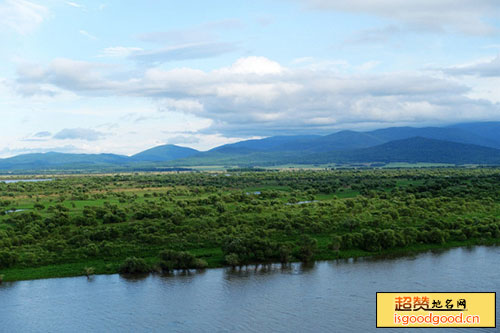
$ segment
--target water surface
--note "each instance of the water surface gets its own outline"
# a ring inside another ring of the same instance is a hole
[[[424,253],[416,256],[391,259],[357,259],[319,262],[311,267],[295,264],[285,268],[275,265],[264,268],[235,271],[228,269],[212,269],[199,273],[184,274],[180,273],[170,276],[152,275],[136,279],[128,279],[118,275],[96,276],[90,280],[84,277],[15,282],[0,284],[0,298],[2,306],[0,313],[0,331],[13,332],[360,332],[382,331],[402,332],[402,329],[375,329],[375,297],[377,291],[427,292],[432,291],[466,292],[477,291],[500,291],[500,247],[476,247]],[[498,332],[497,329],[446,329],[442,332]],[[497,322],[500,304],[497,299]],[[420,332],[437,330],[419,329]]]
[[[54,179],[46,179],[38,178],[35,178],[31,179],[0,179],[0,183],[3,182],[9,184],[9,183],[28,182],[40,182],[51,181]]]

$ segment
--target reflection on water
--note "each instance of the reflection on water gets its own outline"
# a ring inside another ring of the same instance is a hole
[[[312,265],[291,264],[287,265],[276,264],[196,271],[177,272],[169,275],[154,275],[129,277],[116,275],[54,279],[0,284],[0,298],[2,306],[0,313],[0,331],[13,332],[65,332],[69,331],[88,332],[148,332],[152,331],[171,332],[348,332],[375,331],[375,296],[377,291],[500,291],[500,247],[475,247],[425,253],[415,256],[392,258],[365,258],[318,262]],[[495,328],[466,331],[495,332]],[[382,331],[400,332],[400,329],[376,329]],[[458,328],[446,332],[462,332]]]

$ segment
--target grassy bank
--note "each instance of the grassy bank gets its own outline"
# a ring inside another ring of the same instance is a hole
[[[92,267],[97,275],[104,274],[117,274],[123,260],[110,261],[104,260],[90,260],[88,261],[77,262],[66,264],[52,265],[30,268],[11,268],[0,271],[0,275],[4,275],[3,281],[6,282],[53,278],[85,276],[85,268]],[[317,254],[314,256],[314,260],[330,260],[369,257],[379,257],[383,258],[413,255],[429,251],[443,250],[460,247],[467,247],[479,245],[494,246],[500,246],[500,239],[473,239],[465,241],[455,241],[442,244],[420,244],[402,248],[389,249],[377,252],[370,252],[359,249],[344,250],[337,252],[333,252],[324,247],[320,247]],[[220,249],[214,248],[212,249],[197,249],[190,252],[207,261],[209,268],[219,268],[225,266],[223,253]],[[146,262],[152,266],[158,264],[158,257],[146,257]]]

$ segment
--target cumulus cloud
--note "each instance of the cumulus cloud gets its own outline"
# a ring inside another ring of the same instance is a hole
[[[451,75],[469,75],[481,77],[500,77],[500,54],[494,58],[490,60],[483,61],[479,61],[471,64],[467,64],[458,66],[449,67],[441,70],[445,73]]]
[[[0,3],[0,27],[7,27],[15,31],[20,34],[26,34],[32,31],[48,17],[49,11],[46,7],[26,0],[6,0]]]
[[[64,129],[60,131],[53,136],[54,139],[63,140],[68,140],[66,139],[74,140],[78,140],[95,141],[100,139],[104,137],[104,133],[99,132],[91,129],[79,128],[73,128],[71,129]]]
[[[455,81],[412,72],[403,72],[375,74],[366,72],[343,74],[333,70],[302,68],[288,68],[276,62],[263,57],[248,57],[237,60],[233,65],[210,71],[205,71],[189,68],[166,70],[158,68],[149,68],[141,74],[118,80],[110,73],[111,69],[99,64],[85,63],[59,59],[48,66],[19,70],[18,84],[41,85],[50,85],[79,94],[97,95],[101,94],[149,97],[156,100],[161,110],[182,112],[210,120],[211,124],[204,132],[209,133],[221,133],[228,136],[255,135],[265,136],[281,133],[328,132],[334,129],[407,124],[440,123],[487,119],[497,116],[500,110],[499,106],[489,101],[469,97],[470,88]]]
[[[113,66],[102,64],[79,61],[63,58],[57,58],[51,62],[49,66],[45,68],[38,65],[28,63],[24,63],[19,66],[17,70],[18,74],[17,85],[16,89],[26,96],[40,94],[47,94],[47,92],[54,92],[55,87],[60,87],[63,89],[76,92],[81,93],[87,90],[95,94],[99,89],[99,85],[103,83],[102,90],[108,90],[111,84],[124,85],[118,81],[108,81],[105,77],[108,72],[113,69]]]
[[[357,13],[361,13],[370,14],[385,18],[391,19],[417,28],[434,31],[443,31],[447,30],[469,34],[489,34],[495,31],[494,27],[487,23],[487,18],[497,18],[500,16],[498,0],[438,0],[358,0],[293,0],[302,2],[308,7],[321,10],[330,10]]]

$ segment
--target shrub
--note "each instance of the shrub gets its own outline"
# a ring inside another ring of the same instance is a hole
[[[130,274],[147,273],[151,271],[151,269],[144,259],[135,257],[127,257],[119,269],[119,272],[123,274]]]
[[[88,277],[86,278],[91,278],[89,277],[95,274],[95,270],[94,267],[85,267],[84,270],[84,274]]]
[[[196,258],[195,256],[188,252],[169,250],[165,250],[160,253],[160,266],[162,270],[167,272],[176,269],[198,269],[205,268],[207,265],[206,261]]]
[[[317,240],[307,235],[303,235],[299,241],[298,243],[299,245],[299,249],[298,256],[302,261],[307,262],[311,261],[317,248]]]
[[[0,268],[5,268],[9,267],[13,265],[18,262],[19,257],[17,254],[11,251],[6,250],[4,251],[0,251]]]
[[[233,267],[233,268],[241,263],[240,262],[238,255],[234,253],[232,253],[225,256],[225,260],[226,264],[227,264]]]

